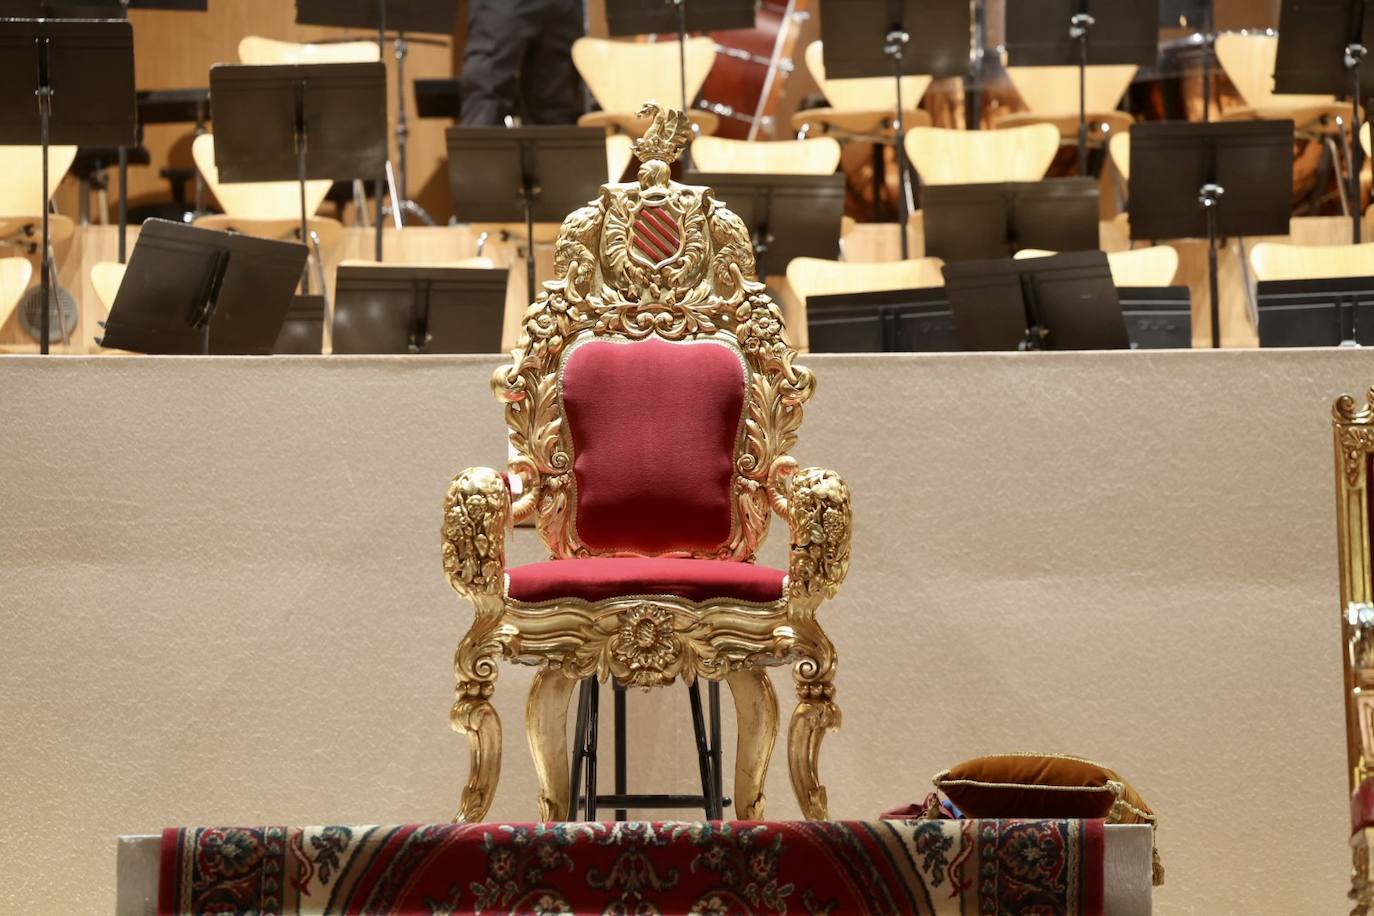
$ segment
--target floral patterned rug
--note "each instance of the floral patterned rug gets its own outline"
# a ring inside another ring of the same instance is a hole
[[[199,914],[329,914],[588,913],[645,916],[652,914],[1032,914],[1102,914],[1103,902],[1103,826],[1101,821],[913,821],[864,822],[591,823],[285,827],[220,827],[169,829],[163,835],[158,912],[164,916]]]

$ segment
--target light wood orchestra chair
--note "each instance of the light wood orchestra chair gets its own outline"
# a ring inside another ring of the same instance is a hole
[[[1235,86],[1245,105],[1222,113],[1223,120],[1276,119],[1294,119],[1296,131],[1332,132],[1334,120],[1339,118],[1349,122],[1350,106],[1329,95],[1301,94],[1279,94],[1274,91],[1274,73],[1279,39],[1276,34],[1228,32],[1218,35],[1215,44],[1217,59],[1226,75]]]
[[[1106,253],[1114,285],[1121,287],[1159,287],[1172,285],[1177,273],[1179,258],[1177,250],[1165,245]],[[1022,249],[1015,254],[1016,259],[1052,256],[1057,252],[1038,249]]]
[[[638,114],[647,98],[665,105],[679,106],[681,102],[679,47],[677,40],[651,42],[629,41],[584,37],[575,42],[572,49],[573,63],[601,110],[582,115],[577,123],[582,126],[598,126],[638,138],[651,122]],[[691,104],[701,89],[714,63],[716,55],[715,43],[710,37],[698,36],[687,39],[685,48],[687,104]],[[702,135],[714,133],[719,124],[719,117],[713,113],[693,108],[688,116]]]
[[[0,259],[0,328],[7,322],[27,289],[35,269],[27,257],[7,257]]]
[[[1323,245],[1314,246],[1267,242],[1255,245],[1250,253],[1250,262],[1258,281],[1272,281],[1316,279],[1334,277],[1361,277],[1374,275],[1374,243]]]
[[[259,65],[373,62],[381,59],[380,49],[376,41],[355,41],[331,43],[302,43],[283,41],[250,35],[243,38],[238,45],[239,60],[245,64]]]
[[[116,262],[99,262],[92,266],[90,277],[92,287],[98,300],[107,312],[111,309],[116,298],[126,272],[127,264]]]
[[[827,134],[843,140],[891,142],[896,104],[895,80],[885,77],[828,79],[825,68],[822,41],[811,42],[805,52],[806,66],[826,99],[827,106],[797,111],[792,117],[792,128],[798,135]],[[932,76],[910,75],[901,79],[904,128],[930,125],[930,114],[918,106],[932,81]]]
[[[42,203],[45,199],[50,203],[56,189],[71,167],[77,154],[77,146],[50,146],[48,152],[48,183],[45,189],[42,183],[42,148],[38,146],[0,146],[0,248],[8,248],[28,254],[38,254],[41,243]],[[50,237],[54,245],[64,242],[74,234],[76,224],[69,217],[49,213]]]
[[[800,140],[754,141],[737,140],[713,137],[700,137],[693,142],[691,150],[694,166],[702,172],[807,175],[832,175],[840,165],[841,145],[831,137],[818,137]]]
[[[1005,115],[995,120],[993,126],[999,129],[1041,123],[1053,124],[1059,130],[1063,141],[1076,145],[1079,122],[1078,100],[1079,86],[1078,68],[1070,66],[1030,67],[1013,66],[1005,68],[1009,78],[1028,110]],[[1100,145],[1115,134],[1127,130],[1133,120],[1130,115],[1117,109],[1138,69],[1135,65],[1094,65],[1086,68],[1085,86],[1090,145]]]
[[[992,131],[970,131],[928,127],[915,128],[906,134],[906,151],[910,162],[923,183],[932,185],[1027,181],[1038,181],[1044,177],[1060,145],[1060,131],[1051,124],[1034,124]]]
[[[938,287],[944,284],[942,269],[943,263],[938,257],[880,262],[850,262],[803,257],[793,259],[788,265],[786,273],[788,285],[799,306],[786,316],[789,334],[801,350],[809,349],[807,301],[810,297],[881,291]]]

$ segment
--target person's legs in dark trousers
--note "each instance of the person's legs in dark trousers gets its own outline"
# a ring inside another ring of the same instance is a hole
[[[532,39],[538,35],[539,23],[530,21],[530,0],[469,0],[469,24],[460,81],[462,125],[467,126],[502,126],[507,115],[519,114],[520,72]]]
[[[530,124],[560,125],[576,123],[580,107],[578,101],[580,82],[571,59],[571,46],[584,32],[584,14],[581,0],[518,0],[517,6],[530,10],[530,18],[540,24],[526,51],[520,78],[520,89],[526,122]]]

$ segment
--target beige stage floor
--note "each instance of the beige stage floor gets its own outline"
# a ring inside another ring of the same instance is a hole
[[[1374,382],[1374,360],[1366,351],[1197,351],[1084,354],[810,357],[820,381],[797,457],[842,470],[855,492],[854,568],[843,593],[822,612],[840,652],[839,695],[845,727],[827,740],[822,765],[834,817],[862,818],[925,795],[934,771],[980,752],[1043,749],[1083,754],[1121,769],[1157,809],[1168,882],[1156,895],[1159,914],[1323,914],[1343,912],[1348,864],[1329,403]],[[471,617],[441,578],[438,509],[448,478],[464,465],[500,463],[504,455],[500,410],[489,394],[490,357],[49,360],[0,357],[0,735],[0,913],[107,913],[113,905],[115,837],[188,822],[363,823],[448,818],[467,772],[466,741],[448,730],[452,650]],[[681,688],[631,696],[632,790],[688,790],[695,777],[686,699]],[[534,777],[520,730],[528,670],[503,669],[497,705],[507,727],[506,772],[491,815],[519,821],[534,818]],[[781,754],[770,772],[769,816],[797,817]],[[787,538],[778,525],[763,559],[780,562]],[[537,557],[531,531],[520,532],[514,559]],[[787,672],[777,673],[779,697],[791,696]]]

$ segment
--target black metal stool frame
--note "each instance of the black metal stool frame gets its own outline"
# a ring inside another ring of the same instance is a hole
[[[597,752],[600,685],[594,676],[580,682],[570,777],[571,818],[576,819],[580,807],[584,821],[596,821],[599,806],[615,807],[615,821],[626,821],[629,809],[654,809],[701,808],[707,820],[722,820],[725,806],[731,804],[731,799],[724,797],[721,757],[720,688],[717,681],[708,681],[709,734],[703,711],[699,683],[694,680],[688,687],[702,790],[701,795],[661,794],[627,794],[626,693],[624,685],[613,684],[614,714],[614,794],[597,794]]]

